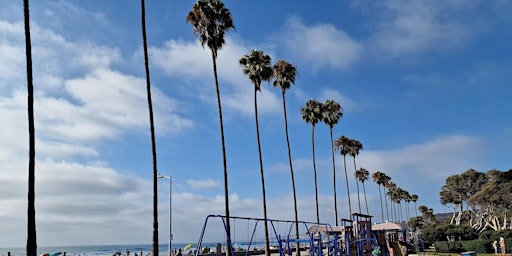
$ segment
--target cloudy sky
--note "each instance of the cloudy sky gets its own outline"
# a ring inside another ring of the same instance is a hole
[[[299,205],[299,220],[315,221],[311,136],[312,127],[301,119],[300,108],[310,99],[339,101],[344,109],[343,117],[334,129],[335,138],[344,135],[361,141],[364,149],[357,158],[357,167],[387,173],[399,187],[419,196],[417,204],[432,207],[436,213],[452,211],[439,203],[439,192],[447,176],[473,168],[481,172],[491,169],[507,170],[511,168],[512,115],[510,106],[512,73],[512,2],[504,0],[444,1],[370,1],[364,0],[311,2],[303,0],[261,1],[224,1],[232,13],[236,29],[227,33],[226,44],[219,53],[218,68],[225,125],[231,216],[262,217],[261,189],[254,120],[253,87],[241,71],[238,60],[253,49],[263,50],[275,60],[284,59],[297,66],[299,74],[294,85],[286,94],[291,145]],[[36,151],[36,216],[39,246],[67,245],[152,243],[152,163],[141,34],[139,1],[53,1],[31,1],[31,28],[34,66]],[[174,242],[197,241],[205,217],[209,214],[224,214],[222,160],[217,107],[210,51],[201,47],[185,18],[194,1],[146,1],[147,27],[159,172],[173,177],[172,197]],[[28,146],[25,59],[22,1],[8,1],[0,10],[0,122],[4,124],[0,136],[0,247],[25,245],[26,237]],[[269,218],[293,220],[293,205],[280,91],[265,83],[258,95],[261,141],[265,174]],[[318,123],[315,132],[321,222],[334,223],[333,183],[328,126]],[[159,179],[159,199],[160,241],[166,244],[169,224],[169,179]],[[338,213],[342,218],[349,218],[342,157],[336,153]],[[373,221],[381,221],[378,186],[371,180],[365,184]],[[347,163],[352,208],[357,209],[357,194],[351,158]]]

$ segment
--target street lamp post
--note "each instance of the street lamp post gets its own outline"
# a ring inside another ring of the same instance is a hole
[[[172,201],[172,176],[168,176],[160,174],[158,174],[158,178],[165,178],[169,179],[169,245],[168,243],[169,256],[172,256],[171,252],[172,244]]]

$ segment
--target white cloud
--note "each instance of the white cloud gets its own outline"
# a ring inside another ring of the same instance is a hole
[[[146,180],[126,176],[112,169],[104,162],[100,145],[105,140],[119,138],[132,132],[147,131],[148,117],[145,81],[141,78],[125,74],[109,67],[122,58],[117,50],[92,44],[72,42],[56,32],[40,28],[36,23],[32,24],[34,66],[36,139],[36,203],[39,243],[47,245],[76,244],[78,240],[101,244],[113,237],[116,243],[139,243],[151,234],[151,227],[145,223],[151,223],[151,184]],[[28,137],[26,84],[24,80],[25,72],[23,34],[18,33],[21,24],[2,21],[0,25],[2,59],[9,59],[10,66],[0,70],[0,80],[2,95],[0,99],[0,122],[6,124],[0,134],[0,189],[0,204],[4,206],[0,211],[4,231],[0,241],[25,241],[25,234],[18,229],[26,223],[26,205],[28,161]],[[167,96],[156,87],[152,87],[156,132],[177,135],[185,129],[192,127],[192,121],[178,115],[179,102]],[[117,232],[121,224],[127,232]],[[70,232],[70,230],[89,230],[86,232]],[[63,233],[70,234],[66,239],[61,238]],[[133,233],[141,233],[140,237],[133,237]],[[16,246],[13,244],[1,244],[5,246]],[[91,238],[96,241],[86,241]]]
[[[295,55],[295,57],[305,62],[315,70],[325,67],[334,68],[340,68],[344,69],[349,68],[360,59],[361,51],[361,46],[357,41],[352,38],[345,32],[329,24],[320,24],[308,26],[302,23],[302,21],[296,17],[292,17],[287,23],[284,28],[285,32],[279,36],[283,41],[287,49],[291,50]]]
[[[366,15],[371,15],[370,21],[376,19],[373,32],[364,47],[371,51],[375,51],[380,55],[400,58],[426,52],[441,52],[454,49],[464,45],[472,33],[471,30],[478,29],[467,20],[460,13],[464,13],[469,14],[474,4],[466,1],[409,1],[405,2],[401,1],[391,0],[379,2],[370,2],[364,1],[353,1],[353,6],[368,11]]]
[[[353,100],[337,90],[331,89],[325,89],[321,91],[319,98],[323,103],[324,101],[328,99],[337,101],[341,104],[344,113],[349,112],[354,112],[359,111],[363,108],[362,107],[359,103]]]
[[[151,55],[152,61],[157,67],[165,72],[172,77],[179,77],[183,82],[187,84],[187,88],[196,92],[201,100],[208,103],[213,107],[216,107],[216,95],[214,83],[213,65],[209,48],[203,49],[199,43],[195,42],[193,43],[181,41],[169,40],[160,48],[151,48]],[[226,44],[219,52],[217,63],[220,90],[223,107],[227,114],[236,115],[241,114],[249,116],[254,114],[254,87],[248,78],[243,75],[238,60],[244,55],[250,52],[250,48],[246,47],[242,42],[228,37],[226,40]],[[265,83],[261,87],[261,92],[258,93],[258,110],[259,114],[265,114],[278,113],[281,108],[280,98],[277,96],[278,90],[269,90],[270,86]]]
[[[0,89],[6,87],[12,82],[21,82],[24,73],[19,72],[19,69],[24,67],[25,61],[25,51],[23,37],[23,23],[11,23],[1,20],[0,21],[0,37],[4,40],[0,40],[0,59],[2,59],[2,65],[0,65],[0,82]]]
[[[202,180],[188,180],[186,181],[189,186],[195,189],[207,189],[217,187],[219,186],[219,184],[216,180],[208,179],[204,179]]]
[[[478,138],[460,135],[453,135],[451,136],[441,137],[433,140],[418,144],[406,146],[402,148],[394,150],[376,151],[362,151],[357,158],[358,163],[372,172],[381,171],[387,174],[392,178],[405,175],[408,177],[421,177],[421,180],[409,180],[416,182],[444,182],[444,179],[451,173],[459,173],[467,169],[472,168],[471,165],[477,162],[475,157],[480,153],[480,146],[482,142]]]

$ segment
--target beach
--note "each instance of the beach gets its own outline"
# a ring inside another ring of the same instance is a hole
[[[97,245],[75,246],[44,246],[38,247],[38,251],[37,255],[41,255],[45,253],[62,252],[66,252],[66,256],[112,256],[115,252],[120,252],[122,256],[128,249],[130,252],[130,256],[135,256],[135,253],[140,256],[141,251],[144,256],[151,255],[152,245],[150,244],[137,244],[135,245]],[[3,256],[10,252],[12,256],[26,256],[26,251],[25,247],[7,247],[5,248],[0,248],[0,255]],[[159,251],[161,256],[168,256],[168,244],[159,244]],[[173,244],[172,248],[177,250],[184,247],[187,243],[177,243]]]

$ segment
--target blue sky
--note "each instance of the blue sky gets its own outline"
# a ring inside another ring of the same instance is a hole
[[[300,109],[308,99],[332,99],[341,103],[345,114],[333,131],[335,138],[344,135],[361,141],[364,147],[357,159],[357,166],[388,174],[399,187],[419,196],[418,205],[428,205],[437,213],[452,211],[439,203],[439,192],[447,176],[473,168],[479,171],[511,169],[512,125],[510,106],[512,71],[512,3],[506,0],[484,1],[370,1],[364,0],[311,2],[285,0],[281,1],[224,1],[232,13],[236,29],[227,33],[226,44],[219,53],[218,66],[225,125],[231,211],[233,216],[262,217],[260,174],[258,162],[251,83],[242,73],[238,60],[253,49],[263,50],[275,61],[282,58],[296,65],[299,73],[295,85],[286,93],[292,151],[301,220],[315,221],[310,125],[301,120]],[[61,245],[151,243],[152,217],[152,166],[140,24],[140,3],[136,1],[41,1],[31,1],[31,26],[34,66],[36,136],[36,217],[39,246]],[[146,6],[152,90],[155,115],[159,172],[173,177],[173,224],[174,242],[197,241],[204,218],[209,214],[224,214],[222,162],[217,110],[210,50],[202,49],[185,18],[194,1],[147,1]],[[4,123],[0,139],[0,246],[23,246],[25,242],[28,146],[23,16],[21,1],[6,3],[0,12],[0,122]],[[267,193],[269,218],[293,220],[293,207],[280,92],[265,83],[258,97],[260,129]],[[315,135],[321,222],[333,223],[333,197],[329,131],[326,125],[318,124]],[[168,180],[159,180],[160,241],[166,243],[168,228]],[[339,217],[349,217],[342,158],[336,153]],[[371,180],[365,184],[373,221],[381,221],[378,187]],[[347,164],[352,205],[355,209],[357,196],[352,163],[350,158]]]

